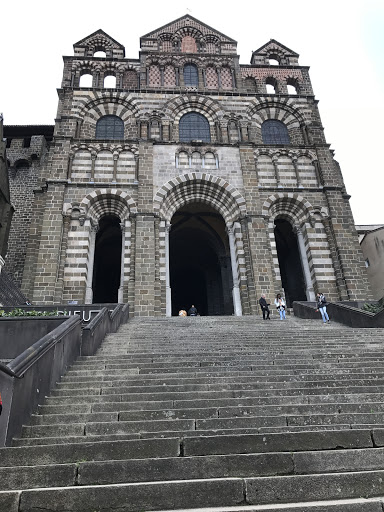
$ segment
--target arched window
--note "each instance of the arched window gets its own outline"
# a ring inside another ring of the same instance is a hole
[[[104,88],[116,88],[116,77],[112,75],[106,75],[104,79]]]
[[[182,142],[189,142],[192,140],[200,140],[204,142],[211,142],[210,129],[208,120],[202,115],[195,112],[185,114],[180,120],[179,127],[179,140]]]
[[[265,144],[290,144],[290,140],[287,128],[282,122],[275,120],[266,120],[262,125],[262,139]]]
[[[99,51],[95,51],[95,54],[94,52],[93,57],[102,58],[106,58],[106,52],[102,50],[97,50]]]
[[[124,139],[124,124],[122,120],[118,117],[113,115],[108,115],[99,119],[96,125],[96,139]]]
[[[184,82],[185,86],[198,86],[198,71],[197,67],[193,64],[186,64],[184,67]]]
[[[79,87],[84,88],[92,88],[93,80],[93,76],[87,72],[80,77]]]

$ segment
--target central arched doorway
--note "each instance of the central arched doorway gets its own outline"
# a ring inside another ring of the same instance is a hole
[[[183,206],[172,216],[169,239],[170,284],[172,296],[172,315],[177,315],[180,309],[188,310],[192,303],[196,306],[200,315],[232,315],[234,310],[233,306],[232,291],[233,285],[229,244],[224,219],[215,209],[204,203],[196,202]]]
[[[94,262],[93,281],[93,303],[114,303],[118,302],[118,292],[120,284],[121,272],[121,263],[122,235],[120,225],[120,219],[113,215],[106,215],[100,219],[98,232],[96,236]]]

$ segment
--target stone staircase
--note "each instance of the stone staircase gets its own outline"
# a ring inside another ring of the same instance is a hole
[[[50,511],[75,512],[198,510],[221,512],[253,511],[318,512],[384,512],[384,330],[356,330],[317,321],[296,319],[264,321],[256,317],[134,318],[115,334],[108,336],[95,356],[80,358],[68,372],[12,447],[0,449],[0,512]]]

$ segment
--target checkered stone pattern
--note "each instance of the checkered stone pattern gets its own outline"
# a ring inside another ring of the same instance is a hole
[[[95,182],[111,182],[113,178],[114,165],[113,156],[110,151],[100,151],[97,156],[95,163]]]
[[[155,65],[151,65],[148,70],[148,78],[149,86],[154,87],[160,87],[161,83],[161,74],[159,66]]]
[[[128,150],[121,152],[117,161],[117,182],[125,182],[130,181],[135,179],[135,167],[136,167],[134,154]]]
[[[206,72],[206,87],[209,89],[217,89],[218,87],[218,77],[216,69],[213,67],[207,67]]]
[[[220,70],[221,86],[224,90],[225,89],[229,90],[233,88],[232,75],[231,71],[228,67],[224,67]]]
[[[181,52],[184,53],[197,53],[197,46],[195,38],[189,35],[187,35],[183,37],[181,44]]]
[[[72,164],[71,173],[71,181],[76,182],[80,182],[89,181],[91,177],[92,161],[91,152],[87,150],[80,150],[75,153]]]
[[[174,67],[170,65],[166,65],[164,69],[164,86],[171,87],[177,86],[176,85],[176,75]]]
[[[210,42],[209,41],[206,45],[206,52],[211,54],[215,54],[219,53],[219,48],[217,44]]]
[[[170,40],[163,40],[161,44],[161,51],[166,52],[172,52],[173,48],[172,43]]]
[[[125,72],[123,79],[123,87],[126,89],[137,89],[138,87],[138,75],[136,71],[133,70],[129,70]]]

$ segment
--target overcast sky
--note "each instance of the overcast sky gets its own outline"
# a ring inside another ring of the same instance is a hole
[[[324,0],[317,2],[306,0],[275,0],[271,2],[234,2],[235,8],[225,7],[223,2],[195,0],[191,2],[149,0],[140,2],[116,0],[109,2],[97,0],[67,0],[60,2],[41,0],[22,0],[1,6],[1,29],[0,110],[4,115],[4,124],[54,124],[57,107],[56,88],[60,87],[63,63],[61,55],[73,55],[73,44],[100,28],[126,47],[126,57],[138,59],[139,37],[185,14],[189,14],[236,40],[241,64],[249,64],[251,52],[273,38],[300,54],[299,64],[311,66],[310,76],[325,130],[325,136],[341,166],[348,193],[352,195],[351,203],[356,224],[384,223],[383,195],[384,191],[384,160],[381,154],[384,146],[384,0]]]

